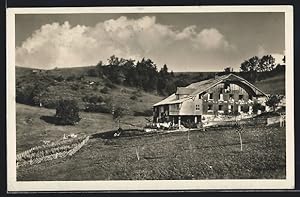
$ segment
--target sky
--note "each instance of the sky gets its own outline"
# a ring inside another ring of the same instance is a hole
[[[280,63],[285,50],[285,42],[284,13],[227,13],[163,13],[115,14],[18,14],[15,19],[16,59],[16,65],[25,67],[47,69],[66,67],[88,66],[95,65],[100,61],[106,63],[108,58],[112,55],[141,61],[143,57],[152,59],[160,69],[165,63],[171,71],[178,72],[207,71],[220,71],[227,67],[231,67],[238,72],[241,62],[255,55],[259,57],[270,54],[275,57],[276,62]]]

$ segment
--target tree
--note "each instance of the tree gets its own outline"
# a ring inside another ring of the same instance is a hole
[[[238,120],[237,122],[236,120],[236,123],[234,127],[235,127],[235,131],[237,132],[239,136],[240,146],[240,151],[243,151],[243,142],[242,138],[243,128]]]
[[[267,102],[266,100],[266,105],[272,108],[274,112],[276,108],[280,102],[282,98],[282,96],[278,95],[271,95],[270,97],[269,95]]]
[[[135,86],[136,75],[135,68],[135,63],[134,65],[135,60],[129,59],[130,60],[126,60],[125,64],[122,67],[124,73],[125,81],[124,79],[124,84],[130,86]]]
[[[97,75],[102,77],[103,75],[103,62],[101,61],[100,60],[96,66]]]
[[[256,81],[257,77],[257,70],[259,66],[260,62],[260,59],[256,56],[253,57],[248,60],[246,60],[241,64],[240,69],[242,72],[247,73],[248,73],[246,77],[245,78],[251,82],[252,82],[252,83]]]
[[[246,60],[242,63],[240,68],[242,72],[247,72],[256,71],[258,66],[259,66],[260,59],[256,56],[253,57],[248,60]]]
[[[79,122],[80,120],[79,114],[79,110],[78,103],[74,100],[60,100],[56,109],[56,113],[55,117],[59,119],[59,123],[65,125],[73,125]]]
[[[139,62],[137,62],[136,67],[136,77],[137,87],[141,88],[146,91],[152,91],[157,89],[158,77],[157,67],[153,61],[149,59],[145,60],[144,58]]]
[[[108,64],[110,65],[119,66],[125,63],[127,61],[125,59],[116,57],[117,56],[113,55],[108,59]]]
[[[224,68],[224,72],[225,74],[229,74],[229,73],[233,72],[233,68],[229,67],[225,67],[227,68]]]
[[[166,87],[167,83],[167,77],[169,73],[168,74],[168,69],[166,65],[164,65],[159,72],[158,79],[157,88],[157,92],[158,90],[159,94],[164,95],[164,91]]]
[[[164,64],[160,71],[160,73],[163,73],[161,74],[165,76],[169,75],[168,70],[168,68],[166,64]]]
[[[120,129],[120,123],[122,118],[126,115],[127,109],[120,106],[113,106],[112,109],[112,117],[114,121],[118,124],[118,128]]]
[[[274,58],[270,55],[266,55],[264,56],[259,60],[259,64],[256,70],[259,72],[271,71],[276,67],[275,62],[275,58]]]

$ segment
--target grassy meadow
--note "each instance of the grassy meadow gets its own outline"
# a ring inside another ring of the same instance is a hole
[[[48,162],[17,169],[17,181],[41,181],[52,180],[61,181],[94,180],[164,180],[185,179],[189,180],[204,179],[281,179],[285,178],[285,128],[260,126],[244,128],[243,139],[243,151],[240,151],[239,135],[233,130],[229,129],[224,130],[200,131],[195,131],[175,133],[158,133],[141,136],[123,137],[111,139],[93,138],[81,149],[75,155],[59,160],[53,160]]]
[[[55,109],[49,109],[29,106],[21,104],[16,104],[17,118],[17,128],[16,143],[17,153],[24,151],[31,148],[35,146],[42,145],[44,140],[56,141],[62,138],[64,134],[68,135],[72,133],[77,134],[85,134],[89,135],[95,133],[108,131],[116,129],[117,127],[110,114],[98,113],[92,113],[80,112],[80,117],[82,118],[78,124],[73,126],[64,126],[56,125],[48,123],[41,119],[42,116],[55,116]],[[141,116],[125,116],[122,120],[121,124],[122,128],[128,129],[132,128],[141,127],[146,124],[147,120]]]
[[[263,91],[269,94],[280,94],[285,95],[285,76],[283,72],[282,74],[272,77],[256,82],[254,85]]]

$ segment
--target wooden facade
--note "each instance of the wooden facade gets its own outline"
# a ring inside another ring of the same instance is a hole
[[[153,106],[153,122],[169,122],[180,123],[180,121],[187,119],[196,123],[201,122],[202,118],[206,116],[229,115],[227,116],[238,114],[253,114],[253,105],[256,103],[263,105],[267,95],[244,79],[233,74],[229,74],[218,78],[192,84],[186,87],[186,91],[180,86],[180,90]]]

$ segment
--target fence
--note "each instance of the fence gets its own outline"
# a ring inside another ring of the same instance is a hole
[[[264,118],[249,118],[247,119],[243,119],[239,121],[239,124],[243,125],[252,126],[259,125],[263,125],[267,124],[267,120]],[[209,124],[205,125],[204,127],[208,128],[223,127],[231,127],[235,125],[236,123],[236,121],[232,120],[228,121],[209,121]]]
[[[279,123],[281,126],[284,121],[285,121],[285,117],[283,116],[278,116],[276,117],[272,117],[267,119],[267,125],[270,125],[278,123]]]
[[[17,168],[22,166],[31,165],[37,164],[46,161],[50,161],[55,159],[62,158],[69,156],[71,156],[74,154],[88,142],[89,138],[89,136],[87,136],[79,143],[69,150],[67,150],[44,156],[34,158],[27,161],[22,158],[27,157],[31,154],[33,154],[33,151],[40,150],[46,148],[50,149],[51,148],[69,143],[70,143],[74,140],[67,140],[57,143],[49,145],[46,145],[34,147],[17,155]],[[55,148],[59,151],[60,151],[59,147]],[[38,151],[36,154],[38,155]]]

